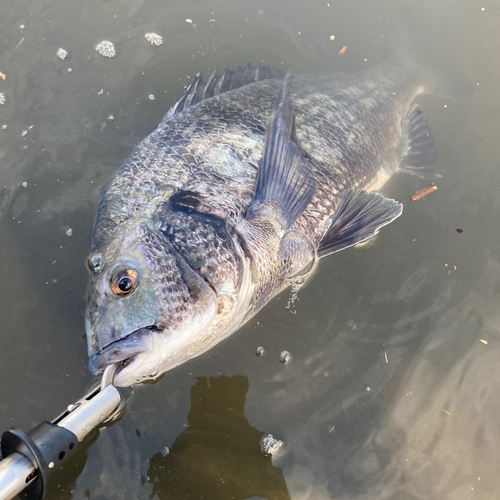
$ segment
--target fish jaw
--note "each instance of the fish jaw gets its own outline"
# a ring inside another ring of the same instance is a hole
[[[116,373],[113,384],[118,387],[126,387],[144,382],[153,379],[205,351],[200,351],[204,339],[211,336],[212,328],[217,312],[217,304],[215,299],[211,306],[205,309],[202,315],[195,320],[189,321],[176,330],[162,330],[150,329],[148,335],[144,333],[145,329],[133,333],[128,337],[105,348],[99,356],[103,356],[101,364],[98,357],[95,361],[93,356],[89,361],[89,366],[92,370],[92,363],[102,365],[108,362],[113,362],[113,355],[115,351],[119,353],[116,359],[124,356],[128,353],[134,353],[123,362]]]
[[[110,344],[103,349],[98,353],[89,358],[89,369],[95,376],[103,371],[108,365],[121,362],[123,367],[140,354],[151,352],[154,348],[154,342],[151,329],[143,328],[132,333],[126,337]]]
[[[113,384],[118,387],[126,387],[153,379],[204,351],[200,351],[204,339],[209,338],[213,329],[214,320],[217,314],[217,301],[214,294],[210,305],[206,304],[203,311],[197,314],[179,328],[172,330],[167,328],[163,329],[155,327],[142,328],[117,341],[111,343],[89,358],[89,369],[95,375],[102,373],[107,366],[114,363],[120,363]]]

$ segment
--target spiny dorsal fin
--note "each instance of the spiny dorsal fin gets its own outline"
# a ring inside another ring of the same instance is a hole
[[[436,170],[438,161],[438,157],[436,145],[430,128],[418,104],[414,104],[404,118],[402,124],[402,146],[404,155],[400,165],[400,170],[426,179],[440,177]]]
[[[181,97],[170,109],[167,113],[165,118],[168,118],[201,101],[223,93],[255,82],[272,79],[281,79],[285,76],[281,70],[272,68],[268,66],[256,68],[249,65],[245,68],[239,68],[233,71],[226,70],[221,74],[217,74],[217,69],[213,71],[206,82],[203,82],[201,74],[197,74],[192,82]]]
[[[329,229],[320,244],[318,250],[318,256],[322,257],[349,247],[364,241],[377,234],[380,228],[388,224],[401,215],[403,208],[402,204],[394,200],[386,198],[380,194],[359,189],[350,189],[341,193],[336,212]]]
[[[292,134],[294,123],[294,116],[290,93],[293,76],[288,76],[285,80],[276,100],[273,116],[267,131],[265,147],[257,178],[256,186],[253,199],[248,212],[247,219],[255,216],[264,203],[272,201],[277,203],[286,220],[287,227],[290,227],[311,201],[316,189],[316,181],[305,160],[299,147],[292,139]]]

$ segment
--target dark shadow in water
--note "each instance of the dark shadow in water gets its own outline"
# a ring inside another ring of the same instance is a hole
[[[158,452],[151,458],[148,472],[149,480],[153,486],[152,497],[157,495],[160,500],[187,499],[224,500],[228,499],[243,500],[253,497],[258,497],[270,500],[290,500],[282,470],[272,465],[271,456],[265,456],[260,449],[260,440],[262,432],[250,425],[245,416],[245,399],[250,384],[245,376],[223,377],[214,378],[198,378],[191,391],[192,406],[188,416],[189,427],[178,436],[169,453],[165,456]]]

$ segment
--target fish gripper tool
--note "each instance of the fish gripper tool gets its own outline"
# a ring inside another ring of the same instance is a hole
[[[28,433],[16,428],[12,428],[2,434],[0,445],[0,482],[0,500],[9,500],[17,495],[28,500],[42,500],[46,492],[49,475],[61,465],[73,452],[81,441],[94,429],[116,416],[122,407],[122,395],[112,383],[119,363],[114,363],[105,369],[100,386],[94,388],[74,404],[69,405],[65,411],[51,422],[43,421]]]

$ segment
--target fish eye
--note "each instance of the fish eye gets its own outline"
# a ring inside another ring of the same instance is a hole
[[[115,274],[111,280],[111,290],[117,295],[125,295],[131,293],[137,286],[139,282],[139,277],[137,271],[133,269],[126,269],[122,270]]]
[[[104,261],[103,257],[101,254],[97,253],[96,254],[92,254],[88,259],[87,263],[90,270],[94,271],[98,271],[101,267]]]

